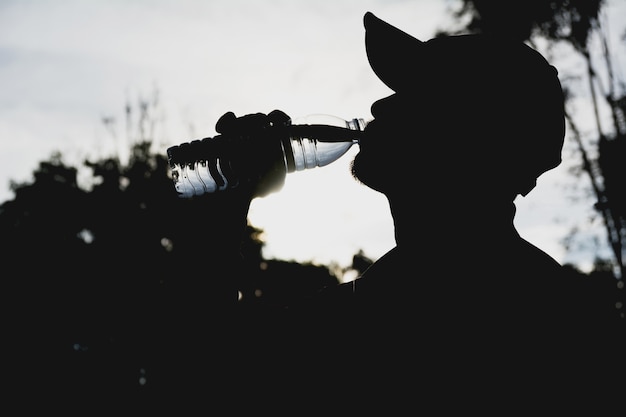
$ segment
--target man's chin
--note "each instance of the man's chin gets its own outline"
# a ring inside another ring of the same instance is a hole
[[[375,167],[371,166],[364,161],[359,159],[358,154],[357,155],[350,165],[350,171],[353,178],[358,182],[376,191],[383,192],[384,186],[382,179],[379,175],[376,175],[376,171]]]

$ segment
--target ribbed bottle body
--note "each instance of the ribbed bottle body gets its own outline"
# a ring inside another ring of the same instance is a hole
[[[226,190],[238,186],[241,181],[247,181],[250,174],[249,167],[240,167],[233,163],[233,155],[254,151],[254,147],[248,147],[244,141],[234,145],[221,136],[192,141],[168,148],[167,152],[171,175],[176,190],[180,197],[185,198]],[[295,119],[293,123],[280,130],[282,138],[277,135],[275,144],[281,148],[286,173],[326,166],[343,156],[358,140],[365,126],[365,120],[358,118],[346,120],[333,116],[318,114]],[[251,160],[255,155],[247,155],[242,160]],[[268,146],[275,145],[269,142]]]

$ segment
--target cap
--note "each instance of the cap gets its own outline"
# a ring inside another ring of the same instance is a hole
[[[516,153],[505,157],[526,158],[523,162],[528,171],[528,181],[533,182],[542,173],[560,164],[565,131],[563,94],[556,69],[537,51],[522,42],[503,37],[485,34],[472,34],[441,36],[423,42],[367,12],[364,17],[366,54],[371,67],[379,79],[395,92],[414,92],[430,104],[444,106],[446,114],[441,117],[451,117],[450,113],[457,109],[455,115],[459,129],[474,126],[484,130],[487,125],[492,131],[494,142],[488,144],[490,151]],[[513,137],[514,145],[501,140],[504,132]],[[487,132],[482,130],[475,137],[485,138]]]
[[[426,75],[441,79],[445,76],[454,75],[454,79],[476,77],[494,76],[501,81],[501,74],[521,74],[520,80],[528,79],[534,82],[554,82],[557,73],[556,68],[548,63],[542,55],[522,42],[513,41],[505,37],[500,38],[492,35],[480,34],[453,35],[436,37],[424,42],[380,19],[368,11],[364,17],[366,53],[371,67],[378,77],[394,91],[414,85]]]
[[[364,17],[364,23],[366,31],[365,38],[366,52],[371,67],[380,80],[394,91],[415,76],[414,71],[419,64],[416,60],[420,55],[423,49],[423,42],[380,19],[370,12],[367,12]]]

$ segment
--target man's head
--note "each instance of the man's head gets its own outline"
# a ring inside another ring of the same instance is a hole
[[[368,127],[368,134],[354,163],[354,175],[368,185],[387,194],[400,178],[414,180],[413,175],[431,175],[432,186],[489,187],[495,179],[511,193],[524,195],[533,188],[537,177],[560,163],[565,128],[562,91],[556,70],[535,50],[522,43],[498,39],[485,35],[468,35],[439,37],[423,42],[367,13],[364,20],[366,31],[366,51],[372,70],[395,93],[371,106],[374,121]]]

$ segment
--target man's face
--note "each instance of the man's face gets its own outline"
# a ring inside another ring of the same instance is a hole
[[[371,106],[371,113],[374,118],[367,126],[365,130],[365,136],[360,143],[360,151],[355,157],[352,164],[352,174],[357,180],[373,189],[386,194],[400,187],[406,187],[411,179],[421,168],[415,165],[421,159],[419,155],[424,151],[419,146],[421,117],[413,95],[394,94],[377,101]]]

